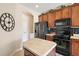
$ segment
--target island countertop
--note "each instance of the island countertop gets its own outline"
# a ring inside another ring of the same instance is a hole
[[[34,38],[29,40],[25,42],[24,43],[24,48],[28,49],[30,51],[36,55],[40,56],[44,56],[49,54],[50,51],[53,51],[51,50],[55,48],[57,44],[56,43],[52,41],[53,42],[45,40],[37,38]]]

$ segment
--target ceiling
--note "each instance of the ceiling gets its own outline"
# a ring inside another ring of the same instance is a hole
[[[23,5],[28,8],[33,10],[34,11],[39,13],[43,13],[51,9],[53,9],[61,5],[68,5],[72,3],[20,3]],[[39,5],[39,7],[37,8],[34,6]]]

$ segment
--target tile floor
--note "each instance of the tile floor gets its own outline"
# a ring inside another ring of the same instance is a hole
[[[24,56],[24,52],[25,51],[21,50],[16,53],[15,54],[14,56]],[[56,56],[64,56],[58,53],[56,53]]]
[[[64,56],[58,53],[56,53],[56,56]]]

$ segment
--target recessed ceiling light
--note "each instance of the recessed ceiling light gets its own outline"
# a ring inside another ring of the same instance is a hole
[[[34,6],[37,8],[40,6],[37,4]]]

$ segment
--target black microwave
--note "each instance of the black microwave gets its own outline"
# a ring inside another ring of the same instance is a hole
[[[56,20],[54,25],[56,26],[54,27],[59,26],[71,26],[71,18],[66,18],[64,19],[60,19]]]

